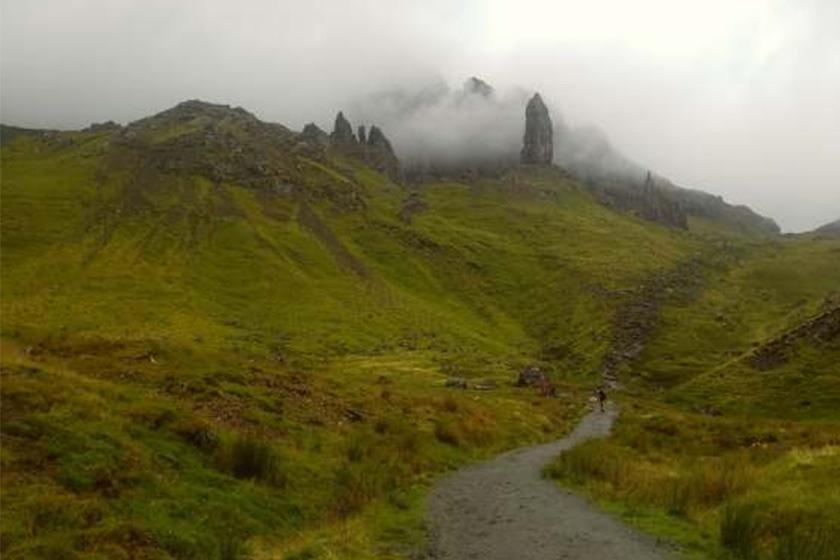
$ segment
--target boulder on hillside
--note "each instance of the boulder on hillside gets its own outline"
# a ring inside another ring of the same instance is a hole
[[[553,129],[548,110],[538,93],[535,93],[526,106],[526,114],[525,133],[523,139],[523,147],[520,154],[520,162],[524,164],[551,165],[553,157]]]
[[[541,370],[542,369],[535,365],[529,365],[520,372],[515,385],[518,387],[534,387],[542,385],[548,382],[548,377],[546,373]]]
[[[446,380],[444,385],[447,387],[462,389],[468,389],[468,383],[466,379],[458,377],[451,377]]]

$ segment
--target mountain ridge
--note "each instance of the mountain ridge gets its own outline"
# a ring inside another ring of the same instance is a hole
[[[289,152],[292,143],[298,142],[294,148],[317,160],[331,138],[313,124],[307,125],[301,134],[282,125],[262,121],[244,109],[196,100],[188,100],[151,116],[136,120],[123,127],[112,122],[90,125],[85,132],[114,132],[117,142],[126,145],[140,141],[179,150],[183,156],[177,162],[169,156],[167,164],[185,167],[192,165],[204,166],[209,178],[214,180],[235,179],[246,184],[277,185],[296,175],[292,169],[277,163],[278,154]],[[776,236],[781,230],[772,219],[761,216],[748,207],[728,204],[720,196],[677,186],[669,181],[646,172],[616,152],[602,134],[597,147],[586,155],[567,153],[568,137],[572,134],[560,118],[560,125],[554,127],[554,149],[548,144],[558,165],[567,166],[572,175],[590,187],[603,203],[619,211],[630,212],[642,218],[681,228],[688,227],[689,217],[715,221],[737,232]],[[333,132],[331,149],[341,149],[348,155],[362,159],[397,180],[421,182],[436,178],[490,175],[499,176],[516,164],[518,147],[509,158],[469,161],[464,166],[448,164],[438,169],[434,163],[417,167],[399,161],[391,144],[378,126],[372,126],[366,142],[358,143],[350,125],[339,111],[348,131]],[[465,85],[464,94],[484,101],[496,95],[491,86],[473,77]],[[9,142],[19,135],[62,134],[58,132],[22,129],[4,126],[2,142]],[[174,130],[172,138],[157,138],[154,129],[159,126],[189,126],[192,130]],[[618,174],[613,171],[615,165],[603,161],[624,161],[624,171]],[[224,131],[226,126],[234,126],[239,132]],[[638,180],[632,177],[635,171],[639,172]]]

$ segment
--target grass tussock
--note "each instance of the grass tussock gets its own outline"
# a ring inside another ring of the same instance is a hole
[[[284,467],[284,462],[278,450],[272,443],[251,435],[237,435],[230,441],[224,442],[216,452],[215,460],[220,470],[240,479],[254,480],[282,488],[287,484],[288,480]]]

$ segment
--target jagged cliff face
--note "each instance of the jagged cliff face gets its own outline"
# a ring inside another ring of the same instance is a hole
[[[553,129],[551,119],[547,108],[539,94],[535,93],[526,106],[525,131],[523,142],[523,147],[520,154],[520,162],[526,164],[535,164],[548,165],[552,163],[554,153],[553,142]]]

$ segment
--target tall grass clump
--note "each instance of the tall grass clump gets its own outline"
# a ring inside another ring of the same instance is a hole
[[[730,504],[724,508],[720,522],[720,543],[738,559],[750,560],[758,556],[757,546],[761,529],[761,525],[759,508],[753,504]]]
[[[840,560],[840,530],[836,527],[830,527],[822,525],[814,528],[797,530],[790,534],[779,539],[774,550],[773,560]]]
[[[283,462],[277,450],[269,443],[264,440],[248,435],[238,435],[231,441],[225,442],[218,451],[217,458],[217,463],[222,470],[240,479],[252,479],[271,485],[281,487],[285,486],[287,479],[286,474],[283,469]]]

